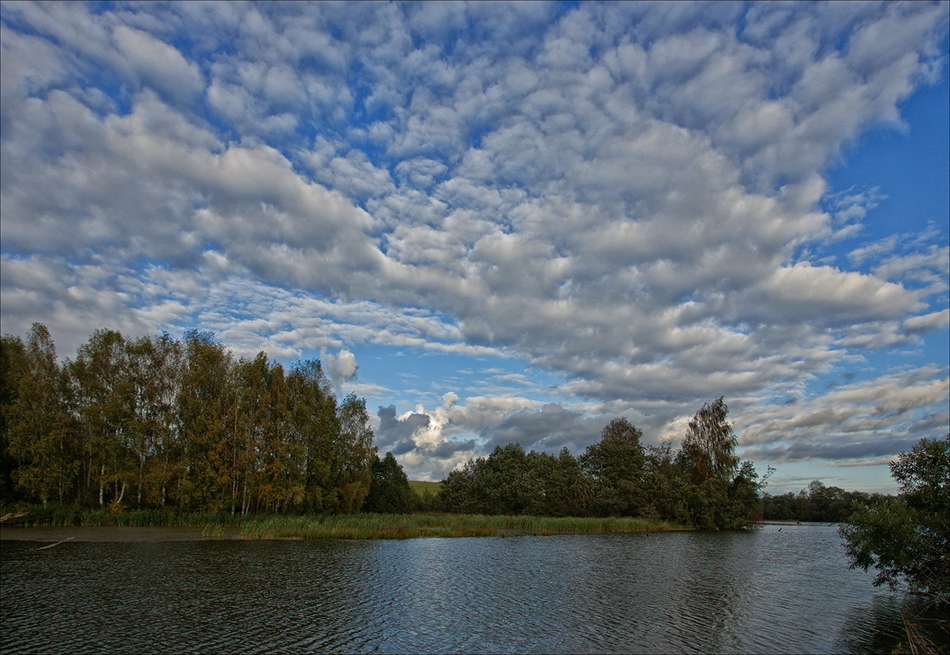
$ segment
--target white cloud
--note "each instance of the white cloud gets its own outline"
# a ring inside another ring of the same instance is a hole
[[[921,432],[926,436],[946,432],[948,419],[947,404],[950,399],[950,383],[946,368],[928,367],[843,385],[825,394],[790,404],[757,406],[755,415],[746,415],[737,427],[741,446],[747,446],[744,456],[775,461],[794,461],[817,458],[846,461],[905,452],[917,441]]]
[[[919,316],[914,316],[905,320],[903,324],[903,328],[907,333],[916,334],[942,329],[950,328],[950,309],[944,309],[939,311]]]
[[[92,322],[135,332],[198,326],[214,330],[241,355],[263,349],[275,357],[330,352],[340,380],[352,380],[357,345],[368,343],[485,357],[516,357],[560,376],[556,406],[518,395],[468,399],[429,412],[426,458],[443,447],[442,469],[477,450],[464,439],[456,453],[433,435],[458,428],[489,439],[536,432],[554,416],[571,429],[533,442],[583,444],[575,429],[610,412],[635,414],[661,432],[712,396],[736,397],[744,408],[780,388],[803,390],[817,375],[876,350],[902,346],[947,324],[948,252],[943,231],[849,243],[850,253],[827,261],[814,255],[859,234],[882,196],[875,190],[832,190],[824,177],[845,146],[870,125],[900,125],[899,104],[940,69],[947,7],[923,3],[797,5],[587,4],[569,8],[543,4],[481,5],[140,5],[94,12],[82,4],[5,4],[0,42],[3,48],[2,159],[4,330],[19,332],[41,319],[72,344]]]
[[[187,60],[176,48],[144,32],[122,25],[117,25],[113,30],[113,39],[120,53],[130,67],[142,80],[165,95],[181,103],[191,103],[202,91],[204,84],[200,70],[196,64]]]
[[[917,294],[897,284],[886,282],[876,277],[849,271],[841,271],[832,267],[799,263],[793,266],[778,269],[764,285],[765,291],[791,316],[819,319],[825,317],[831,321],[861,322],[878,318],[894,318],[919,308]]]
[[[324,354],[321,358],[331,382],[337,389],[341,389],[344,385],[353,379],[356,375],[359,367],[356,360],[356,357],[350,350],[343,348],[337,354],[330,353]]]

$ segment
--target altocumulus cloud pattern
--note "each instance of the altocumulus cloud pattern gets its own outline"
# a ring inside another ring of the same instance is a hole
[[[946,204],[901,205],[901,180],[873,167],[848,169],[850,158],[874,157],[915,138],[944,148],[918,150],[900,166],[937,175],[927,194],[947,196],[946,133],[918,134],[946,121],[948,3],[472,3],[188,3],[2,4],[2,329],[22,336],[35,320],[47,324],[66,358],[100,326],[132,335],[206,329],[241,356],[263,350],[281,361],[320,356],[340,391],[356,391],[378,405],[377,445],[397,454],[411,476],[436,479],[466,460],[515,439],[527,448],[581,451],[612,416],[627,416],[653,441],[682,435],[685,421],[702,403],[725,394],[746,458],[780,467],[779,487],[827,475],[851,487],[885,488],[888,458],[947,430],[948,219]]]

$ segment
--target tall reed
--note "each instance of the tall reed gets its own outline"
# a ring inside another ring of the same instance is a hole
[[[188,527],[215,524],[231,526],[238,525],[244,517],[222,512],[182,512],[172,509],[156,509],[128,510],[117,512],[106,509],[91,509],[68,505],[50,505],[30,507],[16,524],[31,527],[47,526],[52,527],[80,526],[93,527],[113,526],[118,527]]]
[[[181,512],[171,509],[130,510],[115,512],[104,509],[88,509],[70,506],[31,507],[25,517],[17,521],[18,525],[59,527],[68,526],[100,527],[105,526],[202,527],[204,536],[222,536],[227,528],[239,527],[241,536],[250,539],[402,539],[420,537],[454,537],[505,536],[515,534],[604,533],[623,532],[656,532],[686,529],[668,522],[636,518],[600,518],[472,515],[432,513],[399,514],[298,515],[271,515],[243,516],[220,512]]]
[[[246,538],[285,539],[398,539],[420,537],[503,536],[522,533],[533,534],[629,532],[651,532],[681,530],[686,528],[668,522],[634,518],[597,518],[421,514],[395,515],[371,514],[308,516],[272,516],[246,519],[241,525],[241,535]]]

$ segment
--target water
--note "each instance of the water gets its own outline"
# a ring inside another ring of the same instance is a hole
[[[735,653],[811,653],[888,652],[904,634],[898,612],[907,598],[871,587],[871,574],[850,570],[834,526],[767,526],[751,532],[533,536],[467,539],[419,539],[398,541],[215,541],[128,543],[67,543],[38,552],[36,542],[0,542],[0,610],[3,653],[274,653],[278,652]]]

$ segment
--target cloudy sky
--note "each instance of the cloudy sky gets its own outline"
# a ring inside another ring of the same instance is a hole
[[[706,402],[725,395],[745,459],[776,468],[769,491],[798,490],[814,478],[850,489],[893,491],[886,463],[923,437],[942,437],[950,428],[948,366],[948,223],[948,3],[574,3],[64,4],[2,4],[0,118],[2,198],[2,332],[22,336],[35,320],[49,326],[64,359],[101,326],[132,336],[209,329],[239,356],[264,351],[280,362],[319,357],[340,392],[366,397],[382,452],[391,449],[414,479],[437,479],[466,460],[512,440],[535,450],[583,452],[612,417],[624,416],[643,429],[649,443],[681,438],[687,419]]]

